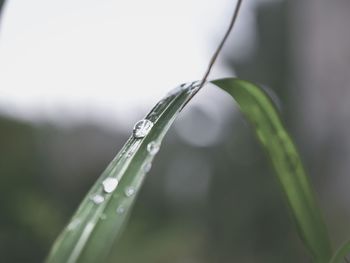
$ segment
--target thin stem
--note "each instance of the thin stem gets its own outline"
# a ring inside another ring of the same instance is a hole
[[[224,36],[221,41],[213,55],[210,61],[207,69],[199,85],[199,87],[189,98],[187,102],[192,99],[203,86],[204,86],[216,60],[229,36],[234,26],[240,10],[241,4],[243,0],[237,0],[237,1],[231,20],[229,25]]]

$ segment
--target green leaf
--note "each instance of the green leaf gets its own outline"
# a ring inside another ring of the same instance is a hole
[[[122,149],[112,161],[94,185],[80,205],[70,222],[55,242],[46,262],[51,263],[67,263],[80,262],[84,263],[95,262],[104,262],[105,257],[109,252],[114,241],[121,232],[130,210],[153,159],[154,155],[164,136],[177,115],[182,108],[187,102],[198,87],[198,84],[194,83],[179,86],[174,90],[165,98],[158,103],[145,118],[154,124],[147,135],[143,138],[138,134],[131,136]],[[119,182],[114,191],[116,182]],[[104,183],[106,187],[104,190]]]
[[[66,262],[70,263],[81,262],[102,262],[110,250],[115,240],[122,230],[137,194],[154,157],[149,148],[150,144],[159,145],[176,116],[192,97],[198,88],[198,84],[192,83],[189,85],[181,86],[167,97],[159,102],[145,118],[155,124],[145,137],[132,136],[91,189],[68,225],[57,239],[47,259],[47,263]],[[300,158],[269,97],[258,87],[248,82],[236,79],[213,80],[214,84],[220,87],[232,95],[239,105],[242,111],[253,126],[259,140],[269,155],[297,224],[301,237],[311,252],[316,262],[323,263],[328,262],[331,256],[330,242],[311,188],[301,163]],[[114,190],[116,179],[119,185]]]
[[[299,155],[290,137],[281,121],[280,117],[273,103],[264,91],[255,85],[249,82],[231,78],[212,81],[212,83],[221,88],[232,96],[238,104],[240,109],[252,125],[258,139],[270,158],[271,162],[291,210],[301,237],[316,262],[322,263],[329,262],[331,255],[331,248],[327,230],[323,221],[321,213],[316,203],[315,196],[305,172]]]
[[[342,245],[336,252],[330,261],[330,263],[340,263],[347,262],[349,261],[345,261],[346,257],[350,252],[350,241],[348,241]]]

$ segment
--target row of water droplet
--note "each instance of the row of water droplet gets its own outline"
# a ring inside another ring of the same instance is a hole
[[[187,83],[182,84],[174,89],[167,93],[166,97],[159,102],[152,110],[147,116],[146,119],[141,120],[136,123],[133,129],[133,138],[137,139],[141,139],[145,137],[151,130],[155,122],[159,117],[163,111],[167,106],[169,101],[174,99],[177,96],[183,92],[193,93],[199,86],[199,81],[195,82]],[[117,178],[110,177],[105,179],[102,183],[104,193],[109,194],[115,191],[119,183]],[[147,152],[152,156],[156,155],[160,148],[160,143],[153,141],[147,145]],[[97,205],[102,204],[105,200],[105,196],[99,193],[91,196],[90,199],[93,203]],[[132,144],[129,149],[125,154],[126,158],[131,157],[138,147],[138,144]],[[77,218],[70,223],[67,227],[69,231],[74,229],[80,224],[81,220]],[[126,197],[131,197],[135,192],[135,188],[131,186],[125,189],[124,193]],[[148,162],[143,165],[142,170],[143,173],[148,173],[152,166],[151,162]],[[116,210],[116,214],[122,214],[125,212],[125,208],[123,206],[119,206]],[[107,217],[102,215],[101,219],[105,219]]]
[[[119,183],[119,181],[115,178],[110,177],[105,179],[102,183],[102,185],[104,193],[109,194],[115,191]],[[152,141],[147,146],[147,152],[152,156],[156,155],[158,153],[160,146],[158,142]],[[102,203],[105,201],[105,197],[101,194],[96,194],[91,197],[91,201],[97,205]],[[143,173],[148,173],[151,169],[152,165],[151,162],[147,162],[141,168]],[[127,187],[124,191],[125,196],[128,197],[132,196],[135,192],[134,188],[130,186],[131,187]],[[120,214],[124,212],[124,210],[122,207],[118,207],[116,212]]]

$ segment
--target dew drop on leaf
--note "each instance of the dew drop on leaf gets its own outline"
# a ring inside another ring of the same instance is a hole
[[[182,91],[185,84],[183,84],[181,85],[176,87],[168,92],[166,95],[168,97],[176,95]]]
[[[151,170],[152,164],[153,163],[149,162],[145,164],[144,164],[143,168],[142,168],[145,173],[147,173]]]
[[[125,210],[124,207],[120,206],[119,206],[116,211],[118,214],[123,214]]]
[[[70,231],[74,230],[80,223],[81,222],[80,219],[73,219],[75,220],[71,221],[67,227],[67,230]]]
[[[151,120],[144,119],[139,121],[135,124],[133,131],[133,136],[138,139],[141,138],[145,137],[150,131],[153,126],[153,122],[149,121]]]
[[[158,143],[154,141],[150,142],[147,146],[147,150],[152,156],[158,153],[158,152],[160,148],[159,143]]]
[[[127,158],[132,156],[135,152],[137,148],[138,145],[136,144],[134,144],[130,146],[130,148],[126,154],[126,156]]]
[[[125,195],[128,197],[132,196],[135,192],[135,189],[131,187],[129,187],[125,189]]]
[[[104,197],[102,195],[98,194],[97,194],[93,196],[92,195],[91,200],[96,204],[100,204],[104,201]]]
[[[116,188],[119,182],[116,178],[107,178],[101,183],[103,184],[103,188],[106,193],[110,193],[114,191]]]

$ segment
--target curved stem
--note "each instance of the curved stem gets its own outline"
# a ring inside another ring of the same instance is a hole
[[[211,58],[207,69],[203,77],[200,82],[199,87],[189,98],[188,101],[192,99],[204,85],[205,84],[214,64],[216,61],[218,57],[233,28],[237,19],[241,5],[243,0],[237,0],[237,1],[231,20],[229,25],[222,39]]]

